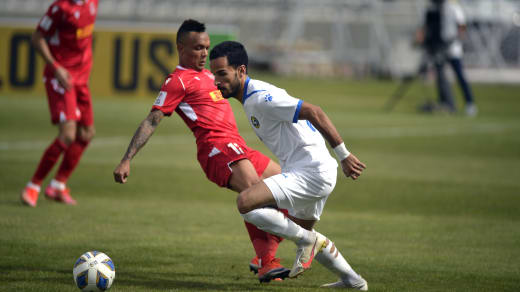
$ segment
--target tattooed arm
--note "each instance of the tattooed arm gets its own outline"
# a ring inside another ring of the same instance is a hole
[[[153,110],[141,123],[134,135],[124,156],[119,164],[114,171],[114,178],[116,182],[121,183],[125,183],[130,173],[130,161],[137,153],[146,143],[152,135],[157,127],[164,116],[164,113],[159,110]]]

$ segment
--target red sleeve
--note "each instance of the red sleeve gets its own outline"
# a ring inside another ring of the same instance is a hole
[[[185,95],[185,87],[179,76],[175,75],[168,77],[162,86],[161,90],[153,105],[152,109],[157,109],[162,111],[166,115],[171,115],[178,105],[183,99]]]
[[[37,30],[41,32],[44,37],[50,37],[54,34],[63,14],[62,8],[58,4],[56,0],[53,4],[51,4],[45,15],[41,19],[37,26]]]

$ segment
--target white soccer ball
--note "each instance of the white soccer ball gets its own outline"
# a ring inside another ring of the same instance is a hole
[[[73,269],[73,274],[74,280],[78,288],[83,291],[104,291],[110,288],[115,278],[115,269],[113,261],[104,253],[96,251],[89,251],[80,256],[75,263]]]

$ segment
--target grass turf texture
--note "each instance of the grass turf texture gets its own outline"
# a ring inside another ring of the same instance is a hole
[[[422,115],[414,111],[424,93],[416,85],[391,113],[382,112],[382,106],[397,84],[371,81],[307,80],[254,75],[286,88],[290,94],[321,106],[329,115],[343,136],[349,149],[369,166],[358,182],[341,177],[316,228],[331,238],[354,268],[368,280],[370,291],[520,291],[520,266],[520,114],[519,86],[474,86],[481,114],[473,119],[462,116]],[[113,258],[116,268],[116,278],[111,291],[312,291],[323,283],[335,281],[335,277],[317,263],[299,279],[260,285],[246,266],[254,254],[241,218],[235,209],[235,194],[207,181],[196,160],[194,138],[178,116],[165,119],[149,142],[133,161],[129,182],[125,186],[113,183],[112,172],[122,156],[137,126],[150,109],[153,99],[94,98],[97,135],[68,183],[79,206],[65,206],[40,198],[37,209],[22,207],[18,194],[32,174],[41,155],[57,132],[50,124],[45,97],[0,96],[0,97],[0,291],[76,291],[72,278],[72,267],[77,257],[87,250],[101,250]],[[239,104],[232,100],[240,130],[250,146],[270,154],[253,134]],[[278,254],[287,267],[291,266],[294,255],[294,244],[288,241],[281,244]]]

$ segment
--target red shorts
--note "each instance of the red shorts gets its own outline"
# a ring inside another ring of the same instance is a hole
[[[49,107],[51,115],[51,120],[53,124],[62,123],[66,121],[76,121],[80,124],[86,126],[91,126],[93,123],[93,114],[91,96],[87,84],[81,85],[77,85],[73,84],[71,89],[67,91],[60,85],[57,79],[53,76],[46,75],[44,78],[44,82],[47,94]]]
[[[208,179],[221,187],[228,187],[229,180],[232,173],[230,165],[232,163],[242,159],[249,159],[257,171],[258,176],[261,176],[271,159],[258,151],[248,147],[243,141],[222,140],[220,141],[209,141],[203,145],[199,145],[198,160]]]

